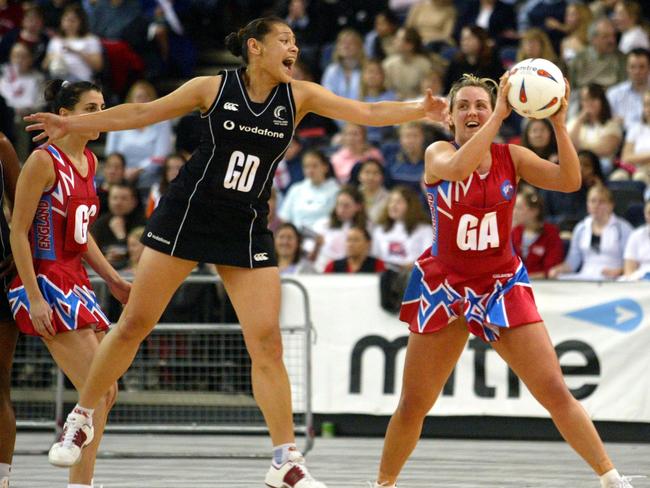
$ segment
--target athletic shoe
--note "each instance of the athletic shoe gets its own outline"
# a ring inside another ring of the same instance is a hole
[[[9,477],[4,477],[0,479],[0,488],[9,488]]]
[[[81,457],[82,448],[91,443],[94,436],[94,430],[91,424],[90,418],[75,408],[68,416],[61,435],[56,443],[54,443],[49,452],[48,459],[52,465],[62,467],[69,467],[75,465],[80,461]]]
[[[376,482],[368,482],[368,488],[396,488],[397,484],[389,485],[385,483],[380,484]]]
[[[630,481],[635,478],[643,478],[646,476],[621,476],[619,480],[613,482],[605,486],[605,488],[633,488],[633,486]]]
[[[306,467],[304,458],[300,452],[296,451],[289,451],[289,459],[283,465],[278,468],[272,465],[266,475],[265,480],[265,484],[270,488],[327,488],[325,484],[314,479],[309,473]]]

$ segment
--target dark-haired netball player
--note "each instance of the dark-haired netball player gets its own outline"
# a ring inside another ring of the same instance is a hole
[[[125,304],[131,287],[109,264],[87,230],[100,211],[94,181],[97,158],[85,145],[99,136],[99,131],[88,128],[74,133],[61,134],[33,152],[26,161],[17,183],[10,239],[18,275],[10,284],[8,298],[15,321],[23,333],[42,337],[54,360],[79,391],[89,382],[88,367],[110,323],[98,305],[82,262],[88,263],[106,282],[112,294]],[[86,432],[64,429],[63,439],[69,441],[72,435],[89,445],[79,463],[70,469],[69,488],[91,488],[96,454],[108,413],[117,396],[117,385],[113,382],[100,394],[94,414],[95,432]],[[102,111],[104,99],[98,87],[88,82],[71,83],[53,80],[46,87],[45,96],[53,111],[64,119],[76,115]],[[68,419],[68,424],[73,423],[81,414],[73,412]]]
[[[264,480],[269,487],[321,488],[325,486],[310,476],[295,445],[290,386],[283,360],[279,323],[280,281],[271,232],[267,230],[268,201],[274,171],[291,141],[295,128],[303,117],[310,112],[363,125],[392,125],[427,116],[440,121],[447,103],[429,94],[420,102],[385,102],[369,104],[339,97],[313,82],[292,81],[292,71],[299,52],[292,30],[279,18],[260,18],[226,38],[227,45],[234,54],[242,56],[246,66],[241,69],[193,79],[166,97],[147,103],[124,104],[99,113],[73,118],[41,113],[26,117],[33,123],[29,130],[45,130],[36,139],[90,130],[107,131],[137,128],[185,114],[196,109],[202,111],[203,125],[200,146],[172,184],[151,218],[143,237],[146,248],[142,255],[130,299],[114,332],[107,337],[91,367],[90,378],[80,395],[79,402],[68,424],[68,431],[91,432],[92,410],[105,392],[130,365],[140,343],[155,325],[173,293],[199,261],[215,264],[235,307],[251,359],[254,396],[264,415],[274,445],[272,464]],[[50,460],[53,464],[67,466],[76,462],[83,446],[78,437],[70,436],[51,448]]]

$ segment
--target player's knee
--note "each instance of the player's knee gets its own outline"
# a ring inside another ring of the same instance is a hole
[[[273,325],[266,325],[258,329],[254,334],[250,334],[247,338],[248,351],[251,357],[252,361],[260,365],[274,362],[282,360],[283,354],[281,335],[279,330],[279,326],[277,324]]]
[[[116,331],[118,331],[119,337],[122,340],[126,342],[142,342],[151,331],[152,325],[145,315],[134,312],[125,311],[123,315],[120,319]]]
[[[416,394],[403,393],[400,399],[398,407],[398,414],[404,418],[415,419],[423,419],[433,406],[433,401],[429,396]]]
[[[560,380],[553,380],[548,384],[546,386],[543,396],[539,400],[542,405],[550,412],[563,412],[568,410],[568,409],[575,400],[571,394],[563,380],[559,379]]]
[[[118,394],[118,388],[117,383],[113,383],[105,395],[104,399],[107,411],[110,411],[117,400]]]

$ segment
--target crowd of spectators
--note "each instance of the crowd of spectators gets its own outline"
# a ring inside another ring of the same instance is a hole
[[[584,186],[572,195],[521,186],[514,223],[514,248],[526,261],[534,278],[569,276],[599,280],[645,276],[648,264],[642,232],[625,247],[628,237],[649,218],[643,199],[650,200],[650,44],[649,3],[632,0],[353,0],[83,0],[42,0],[20,3],[0,1],[0,96],[0,114],[10,113],[10,133],[23,160],[32,145],[23,130],[22,115],[43,106],[40,87],[46,78],[87,79],[103,82],[109,101],[147,101],[157,98],[156,82],[162,76],[191,76],[196,59],[195,47],[215,49],[221,44],[218,37],[258,15],[274,14],[284,18],[296,33],[302,58],[295,68],[295,78],[317,81],[339,95],[369,102],[416,99],[427,89],[444,96],[453,82],[466,72],[495,79],[519,60],[534,56],[550,59],[562,68],[573,87],[568,130],[580,156]],[[274,177],[274,193],[269,217],[282,273],[363,272],[408,268],[432,241],[422,180],[425,149],[432,141],[451,138],[447,127],[425,120],[384,128],[335,123],[312,114],[302,121]],[[198,117],[189,116],[177,121],[106,136],[98,185],[104,213],[92,230],[100,245],[118,267],[131,268],[129,237],[144,223],[196,145]],[[550,123],[544,120],[524,120],[514,114],[501,130],[500,141],[525,145],[542,157],[557,162],[557,149]]]

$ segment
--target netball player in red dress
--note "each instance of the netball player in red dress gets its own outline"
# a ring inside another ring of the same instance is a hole
[[[565,126],[568,92],[560,110],[551,120],[558,143],[559,165],[542,159],[522,146],[492,143],[510,110],[506,96],[509,86],[506,74],[502,77],[496,104],[492,88],[487,82],[466,74],[450,91],[450,124],[454,132],[454,142],[435,142],[426,151],[425,179],[434,232],[433,245],[417,261],[403,301],[400,318],[408,324],[411,332],[407,348],[400,403],[388,426],[376,487],[394,487],[399,473],[418,441],[424,417],[432,408],[466,344],[470,333],[488,341],[525,384],[534,396],[550,413],[555,424],[564,438],[601,478],[601,486],[609,488],[623,488],[632,486],[615,469],[589,416],[567,388],[552,344],[537,310],[525,267],[512,248],[510,235],[517,184],[520,178],[537,187],[564,192],[577,191],[581,182],[579,161]]]
[[[25,334],[41,336],[55,361],[78,390],[85,385],[91,360],[110,324],[99,306],[82,262],[89,264],[106,282],[113,295],[124,304],[131,288],[108,263],[88,232],[88,228],[98,215],[99,205],[94,182],[97,158],[86,146],[87,142],[98,137],[97,130],[70,134],[54,140],[34,151],[27,160],[18,179],[10,239],[18,275],[11,283],[8,298],[12,313],[20,330]],[[46,100],[51,102],[53,112],[63,116],[96,112],[102,110],[104,103],[103,95],[96,85],[86,82],[71,83],[58,81],[51,81],[46,90]],[[114,384],[103,397],[94,414],[94,442],[92,432],[68,431],[64,428],[63,437],[75,433],[88,446],[78,464],[70,468],[69,487],[91,488],[96,453],[108,412],[116,398],[118,388]]]

